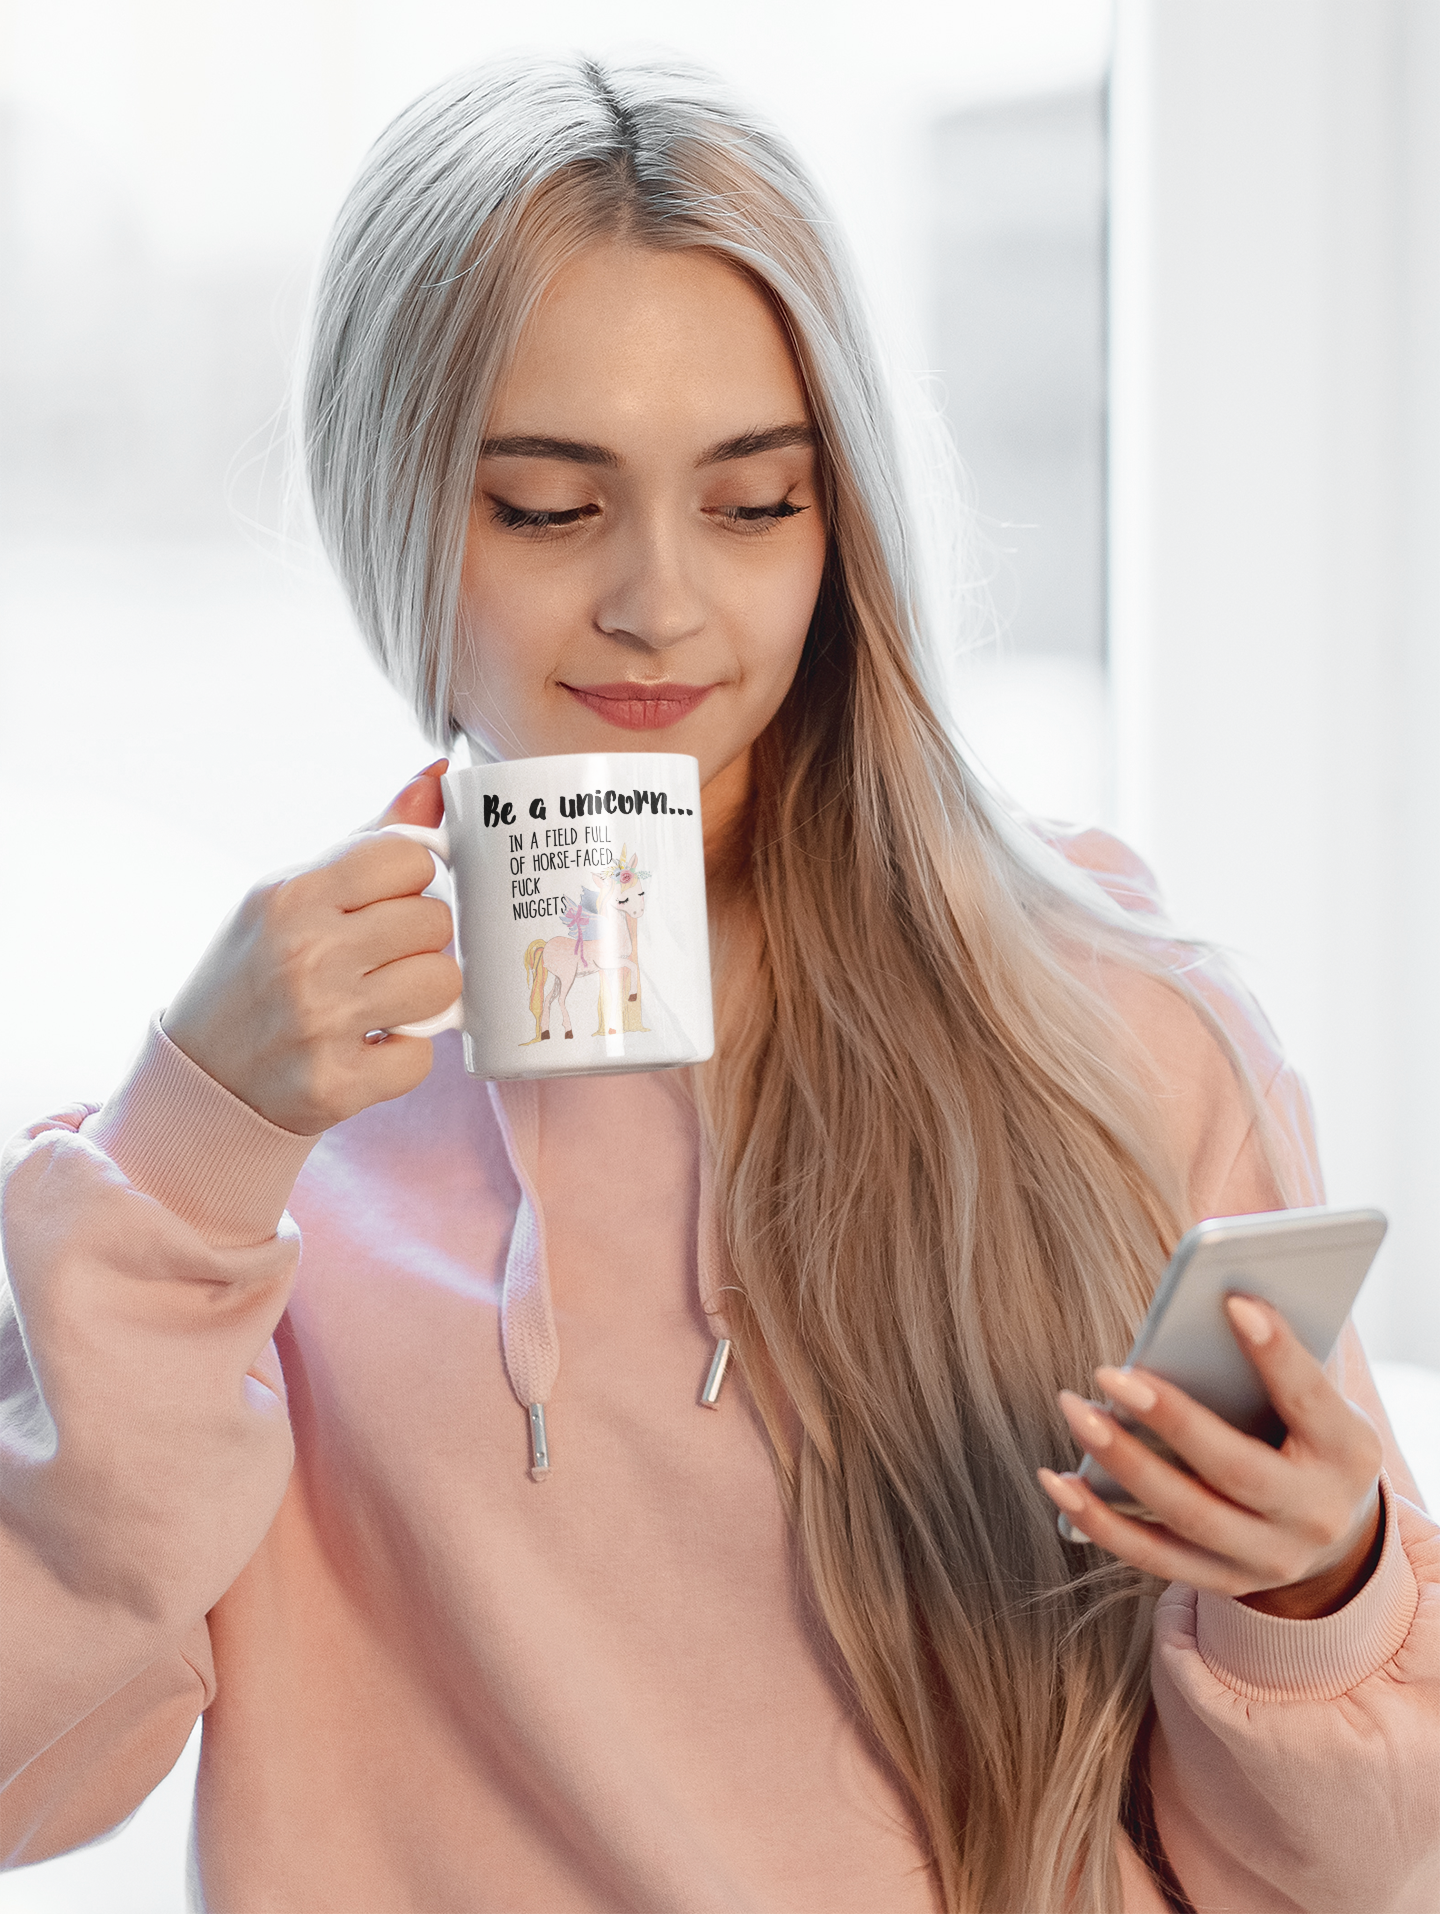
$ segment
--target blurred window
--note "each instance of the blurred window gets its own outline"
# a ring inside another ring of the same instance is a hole
[[[1023,655],[1054,654],[1101,664],[1105,652],[1106,234],[1107,137],[1104,88],[1098,85],[1054,96],[983,104],[940,121],[933,140],[938,210],[933,355],[945,387],[947,419],[975,485],[975,503],[998,562],[992,590],[1012,649]]]

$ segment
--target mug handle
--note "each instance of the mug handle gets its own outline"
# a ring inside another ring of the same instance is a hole
[[[451,869],[451,849],[448,831],[443,825],[438,828],[396,823],[380,827],[383,832],[411,839],[430,851],[447,869]],[[430,1038],[449,1030],[461,1030],[464,1026],[463,996],[456,999],[448,1009],[433,1017],[415,1023],[392,1026],[388,1034]]]

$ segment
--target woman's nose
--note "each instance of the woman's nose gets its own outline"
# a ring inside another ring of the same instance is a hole
[[[706,621],[706,600],[682,531],[659,522],[637,529],[616,549],[616,569],[596,609],[596,626],[607,635],[632,640],[650,650],[666,650],[701,631]]]

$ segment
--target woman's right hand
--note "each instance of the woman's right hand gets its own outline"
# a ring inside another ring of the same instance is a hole
[[[161,1020],[166,1036],[205,1072],[275,1125],[300,1135],[315,1135],[374,1103],[403,1095],[424,1080],[432,1061],[431,1042],[398,1035],[367,1044],[366,1034],[437,1015],[460,995],[460,966],[443,951],[454,933],[450,911],[442,901],[421,895],[435,874],[431,854],[413,841],[379,832],[382,825],[398,822],[439,825],[443,812],[441,760],[411,781],[374,823],[318,860],[257,883],[222,927]]]

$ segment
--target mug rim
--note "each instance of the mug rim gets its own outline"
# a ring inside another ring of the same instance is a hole
[[[699,761],[693,754],[673,752],[669,753],[596,749],[592,751],[546,755],[542,757],[525,757],[449,768],[442,775],[442,780],[481,774],[527,769],[533,774],[541,767],[572,765],[602,759],[609,760],[635,758],[658,764],[667,761],[694,766],[698,783]]]

